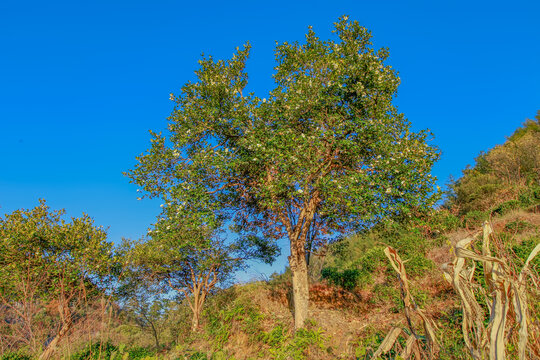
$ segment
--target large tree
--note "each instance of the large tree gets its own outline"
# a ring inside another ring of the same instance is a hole
[[[409,123],[392,103],[400,81],[396,72],[386,62],[388,49],[373,50],[370,31],[343,16],[335,25],[336,40],[321,41],[310,27],[304,43],[284,43],[276,47],[275,89],[262,99],[246,91],[247,81],[245,66],[250,50],[249,44],[238,50],[231,59],[215,61],[211,56],[200,60],[196,81],[186,83],[179,94],[170,96],[176,103],[166,134],[152,133],[152,144],[147,153],[138,157],[138,165],[127,175],[142,188],[145,196],[164,198],[165,206],[175,206],[179,218],[196,213],[201,218],[218,216],[234,224],[233,229],[241,235],[258,236],[268,242],[287,237],[290,247],[289,263],[293,276],[293,288],[295,327],[302,327],[307,316],[309,295],[306,250],[314,231],[319,234],[319,240],[366,226],[386,216],[406,216],[431,206],[437,197],[433,192],[434,179],[429,172],[439,155],[437,149],[427,144],[428,131],[412,132]]]

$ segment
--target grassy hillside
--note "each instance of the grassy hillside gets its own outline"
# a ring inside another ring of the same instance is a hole
[[[411,292],[416,302],[436,324],[440,348],[436,357],[442,359],[470,359],[461,330],[463,316],[460,302],[450,284],[443,280],[442,265],[452,260],[454,247],[458,241],[480,230],[484,220],[490,220],[494,228],[498,254],[516,268],[520,268],[530,252],[540,241],[540,117],[528,121],[502,144],[479,156],[474,166],[464,170],[462,177],[451,185],[450,193],[445,205],[425,217],[406,222],[390,221],[379,224],[373,228],[329,245],[322,255],[313,257],[310,266],[311,288],[310,325],[294,335],[290,288],[290,273],[276,274],[268,281],[235,286],[215,294],[205,309],[204,330],[199,333],[189,333],[187,324],[179,342],[167,353],[170,358],[226,359],[368,359],[379,346],[390,329],[395,326],[407,327],[398,279],[383,251],[386,246],[393,246],[403,258],[410,280]],[[532,285],[529,290],[530,318],[529,338],[533,349],[539,350],[538,337],[540,306],[538,288]],[[540,258],[536,258],[531,267],[536,277],[540,268]],[[479,277],[473,281],[479,290],[485,285]],[[515,358],[517,350],[508,344],[508,354]],[[391,351],[385,358],[395,358]],[[539,355],[530,352],[530,359]]]
[[[435,332],[438,345],[435,355],[437,359],[471,359],[461,328],[464,318],[461,302],[451,284],[444,280],[442,267],[453,260],[457,242],[481,231],[484,221],[489,220],[494,230],[490,251],[493,256],[502,259],[510,273],[517,276],[529,254],[540,241],[540,113],[535,120],[529,120],[502,144],[477,157],[475,165],[464,170],[461,178],[452,183],[446,203],[426,216],[406,221],[390,220],[329,245],[312,258],[310,265],[310,319],[307,327],[294,333],[294,320],[292,314],[290,273],[275,274],[267,281],[232,286],[214,293],[205,305],[201,328],[195,332],[191,330],[190,311],[186,304],[162,299],[159,303],[148,301],[137,306],[148,306],[148,311],[128,311],[119,307],[112,307],[106,332],[95,331],[84,338],[71,336],[64,344],[59,357],[76,359],[370,359],[394,326],[409,329],[399,279],[383,250],[388,246],[395,248],[405,262],[410,290],[415,303],[436,326]],[[540,359],[540,293],[539,288],[540,256],[530,263],[530,276],[525,277],[529,317],[527,359]],[[485,262],[475,261],[476,272],[472,272],[470,283],[480,308],[484,313],[481,323],[488,324],[490,294],[493,290],[486,281]],[[509,358],[516,359],[519,324],[514,319],[514,308],[508,310],[508,332],[505,349]],[[399,359],[398,354],[407,346],[403,337],[382,358]],[[471,250],[478,255],[483,251],[481,239],[473,242]],[[422,334],[419,318],[413,316],[412,328]],[[6,353],[0,359],[24,359],[23,355]]]

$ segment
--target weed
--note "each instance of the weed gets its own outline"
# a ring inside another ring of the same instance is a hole
[[[233,326],[237,326],[241,330],[249,336],[252,341],[256,341],[258,336],[261,332],[260,325],[263,316],[257,308],[247,299],[237,296],[237,294],[229,294],[224,292],[211,301],[214,306],[207,306],[204,315],[207,320],[206,333],[208,338],[213,344],[214,350],[221,350],[230,338]]]
[[[280,346],[287,341],[289,337],[286,332],[282,325],[278,325],[268,332],[263,332],[261,336],[261,340],[272,348],[276,348]]]
[[[525,220],[518,219],[513,221],[506,224],[504,230],[512,233],[519,234],[531,228],[533,226],[529,222]]]
[[[389,284],[384,283],[382,284],[376,284],[373,288],[373,292],[374,296],[372,300],[371,299],[372,303],[392,303],[393,307],[391,308],[392,312],[397,313],[403,308],[403,305],[399,291],[396,287]]]
[[[483,223],[488,217],[488,213],[483,211],[475,210],[467,212],[463,219],[463,226],[467,228],[475,228],[480,227]]]
[[[513,199],[504,202],[495,207],[492,211],[492,214],[500,215],[504,215],[514,210],[518,210],[520,206],[520,202],[517,200]]]
[[[0,360],[32,360],[32,357],[28,355],[21,352],[10,352],[8,353],[4,353],[4,354],[0,356]]]
[[[521,261],[521,265],[525,262],[527,258],[532,251],[540,242],[540,237],[536,236],[532,236],[524,240],[517,244],[512,247],[513,252]],[[537,273],[540,272],[540,255],[531,261],[529,265],[531,269]]]
[[[357,342],[355,349],[355,355],[356,359],[370,359],[375,351],[380,345],[384,339],[384,335],[380,332],[375,332],[372,328],[368,328],[362,335]]]
[[[268,351],[272,360],[299,360],[310,359],[313,352],[319,351],[323,351],[327,348],[325,346],[326,338],[322,329],[318,328],[315,329],[315,322],[306,323],[306,328],[298,329],[295,334],[291,337],[284,333],[281,326],[276,327],[265,335],[266,343],[271,346]]]
[[[540,203],[540,185],[531,185],[519,194],[519,201],[521,206],[526,208],[532,206],[536,205]]]

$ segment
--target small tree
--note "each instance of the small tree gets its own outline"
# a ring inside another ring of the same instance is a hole
[[[0,298],[1,306],[9,310],[12,344],[16,347],[27,347],[35,352],[45,347],[38,359],[50,359],[56,347],[77,322],[82,322],[85,306],[92,298],[100,296],[105,286],[110,284],[111,269],[114,263],[111,251],[112,245],[106,241],[106,234],[103,229],[95,226],[92,219],[87,214],[80,218],[72,218],[70,222],[63,220],[64,210],[50,211],[44,200],[40,201],[40,205],[31,210],[18,210],[0,219]],[[48,317],[52,320],[51,325],[42,319]]]
[[[261,246],[246,239],[240,242],[233,242],[227,243],[219,237],[217,231],[205,225],[183,219],[183,221],[173,220],[165,215],[158,220],[148,240],[125,245],[128,249],[126,263],[130,269],[130,274],[137,274],[139,281],[150,281],[159,286],[165,292],[174,291],[181,299],[186,299],[192,312],[192,331],[196,331],[199,327],[200,317],[206,298],[219,284],[223,284],[234,272],[242,267],[245,259],[260,259],[268,263],[272,261],[278,249],[274,247]]]
[[[162,297],[160,291],[152,284],[137,277],[137,274],[124,274],[123,279],[123,283],[120,287],[117,292],[119,296],[122,309],[124,314],[129,321],[133,321],[140,328],[143,333],[148,332],[154,339],[156,350],[160,350],[160,339],[162,330],[167,319],[167,312],[170,311],[170,300]]]
[[[275,88],[265,100],[246,93],[247,75],[244,70],[251,46],[246,46],[227,61],[215,61],[211,57],[200,60],[200,69],[196,71],[197,80],[184,85],[179,96],[171,96],[177,105],[169,121],[169,137],[154,132],[150,151],[138,158],[139,163],[128,175],[152,197],[160,197],[177,209],[179,218],[195,213],[214,213],[235,223],[238,234],[273,241],[287,237],[290,247],[289,265],[292,270],[295,326],[302,327],[307,316],[309,293],[306,251],[315,231],[319,241],[369,225],[386,216],[406,216],[431,206],[438,197],[433,193],[434,179],[429,173],[439,151],[427,144],[427,131],[412,132],[409,123],[392,104],[400,80],[395,71],[385,63],[389,53],[386,49],[374,50],[370,41],[371,35],[369,31],[344,17],[334,26],[338,41],[321,41],[310,28],[304,44],[284,43],[276,47]],[[321,228],[314,227],[318,218]]]

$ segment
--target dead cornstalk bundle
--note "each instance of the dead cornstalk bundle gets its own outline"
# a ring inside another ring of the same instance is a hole
[[[400,282],[401,294],[404,305],[404,311],[407,322],[408,331],[402,328],[398,327],[393,328],[387,335],[375,353],[372,358],[375,359],[388,352],[392,349],[398,347],[399,340],[401,335],[406,339],[405,344],[399,351],[399,358],[405,359],[435,359],[438,347],[435,336],[435,325],[416,304],[409,290],[408,279],[403,262],[394,248],[386,247],[385,253],[394,269],[397,273]],[[414,313],[421,319],[425,335],[420,335],[415,328],[412,317]]]
[[[540,243],[533,249],[522,268],[519,272],[515,270],[505,256],[494,257],[491,252],[492,227],[486,222],[483,229],[481,253],[473,251],[473,245],[479,235],[460,240],[455,247],[455,258],[451,263],[443,264],[444,276],[457,293],[461,302],[463,317],[462,328],[464,341],[473,359],[484,359],[501,360],[506,358],[507,343],[517,341],[517,353],[520,360],[537,358],[536,350],[528,346],[528,325],[529,319],[527,299],[527,279],[530,273],[529,264],[534,257],[540,252]],[[478,264],[483,269],[485,286],[481,286],[475,279],[475,271],[480,271]],[[485,311],[486,307],[489,312],[489,320],[486,325]],[[519,330],[516,337],[512,333],[515,329]],[[485,304],[483,307],[479,301]]]

